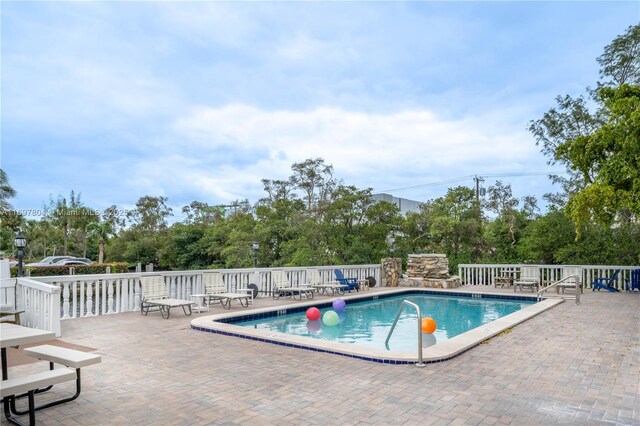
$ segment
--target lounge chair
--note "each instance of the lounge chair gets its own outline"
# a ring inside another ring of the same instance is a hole
[[[640,291],[640,269],[636,269],[631,271],[631,275],[630,279],[626,280],[626,292],[630,292],[636,289]]]
[[[170,315],[170,309],[173,307],[182,307],[184,313],[189,317],[192,313],[191,305],[195,302],[185,300],[168,298],[169,296],[166,285],[162,276],[144,276],[140,278],[140,283],[142,291],[141,314],[146,316],[151,309],[160,311],[162,318],[168,319]]]
[[[312,287],[316,289],[320,293],[324,293],[332,295],[339,294],[343,294],[349,285],[341,284],[337,281],[333,281],[324,283],[320,274],[317,269],[307,269],[306,271],[307,283]]]
[[[343,272],[339,269],[335,269],[334,272],[335,275],[337,280],[340,284],[347,285],[347,289],[350,293],[352,289],[353,290],[359,291],[360,286],[359,284],[359,280],[356,278],[345,278]]]
[[[218,272],[204,272],[202,278],[205,289],[205,294],[199,295],[193,295],[193,297],[202,297],[207,302],[207,306],[209,306],[213,303],[220,303],[224,309],[230,309],[232,300],[237,301],[242,307],[246,308],[249,304],[249,298],[253,296],[248,293],[232,293],[226,291],[226,286],[223,280],[222,275]]]
[[[514,282],[514,293],[519,286],[521,291],[523,287],[527,287],[531,288],[531,292],[539,290],[540,284],[540,273],[538,267],[526,266],[522,266],[520,272],[520,278]]]
[[[275,270],[271,272],[271,277],[273,288],[273,299],[278,299],[285,296],[294,298],[294,300],[297,296],[300,301],[304,295],[308,299],[313,299],[316,291],[312,286],[293,286],[288,279],[285,271],[281,270]]]
[[[609,277],[596,278],[594,282],[593,280],[592,287],[592,291],[603,289],[605,289],[611,292],[618,292],[619,290],[613,286],[617,280],[620,270],[618,269]]]
[[[582,268],[578,267],[563,267],[562,272],[562,276],[560,280],[556,286],[556,292],[559,293],[561,289],[564,294],[565,288],[575,288],[577,283],[581,293],[583,292],[582,284]]]

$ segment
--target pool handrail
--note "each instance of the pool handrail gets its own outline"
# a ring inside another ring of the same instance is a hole
[[[421,319],[422,319],[420,307],[416,304],[405,299],[402,303],[399,309],[389,332],[385,341],[385,345],[388,351],[389,347],[388,343],[402,312],[403,308],[405,304],[415,309],[417,313],[418,335],[418,362],[416,363],[416,367],[424,367],[427,365],[423,363],[422,342],[422,330]]]
[[[575,304],[580,306],[580,291],[581,287],[580,280],[580,276],[576,275],[571,275],[563,278],[553,283],[548,286],[541,288],[537,293],[537,301],[540,302],[543,298],[543,293],[552,288],[557,286],[562,283],[570,279],[575,279]]]

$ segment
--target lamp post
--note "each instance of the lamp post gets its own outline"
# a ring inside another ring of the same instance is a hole
[[[259,243],[256,241],[255,240],[252,244],[253,253],[254,261],[254,268],[257,268],[257,255],[259,247]]]
[[[19,231],[14,240],[14,246],[18,251],[18,269],[17,276],[22,277],[23,268],[22,270],[23,262],[23,249],[27,246],[27,241],[23,235]]]

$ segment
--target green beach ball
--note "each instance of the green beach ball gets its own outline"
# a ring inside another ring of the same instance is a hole
[[[334,311],[329,311],[325,312],[322,317],[322,320],[325,326],[334,326],[338,324],[339,320],[338,314]]]

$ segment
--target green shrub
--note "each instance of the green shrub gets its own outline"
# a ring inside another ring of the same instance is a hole
[[[101,264],[95,263],[91,265],[65,265],[43,266],[23,267],[24,271],[23,274],[26,275],[26,270],[29,270],[29,275],[33,277],[42,276],[50,276],[69,275],[69,269],[74,267],[75,271],[74,275],[81,275],[104,274],[107,266],[111,268],[111,273],[125,273],[129,272],[129,267],[127,263],[103,263]],[[17,277],[17,267],[11,267],[11,277]]]

